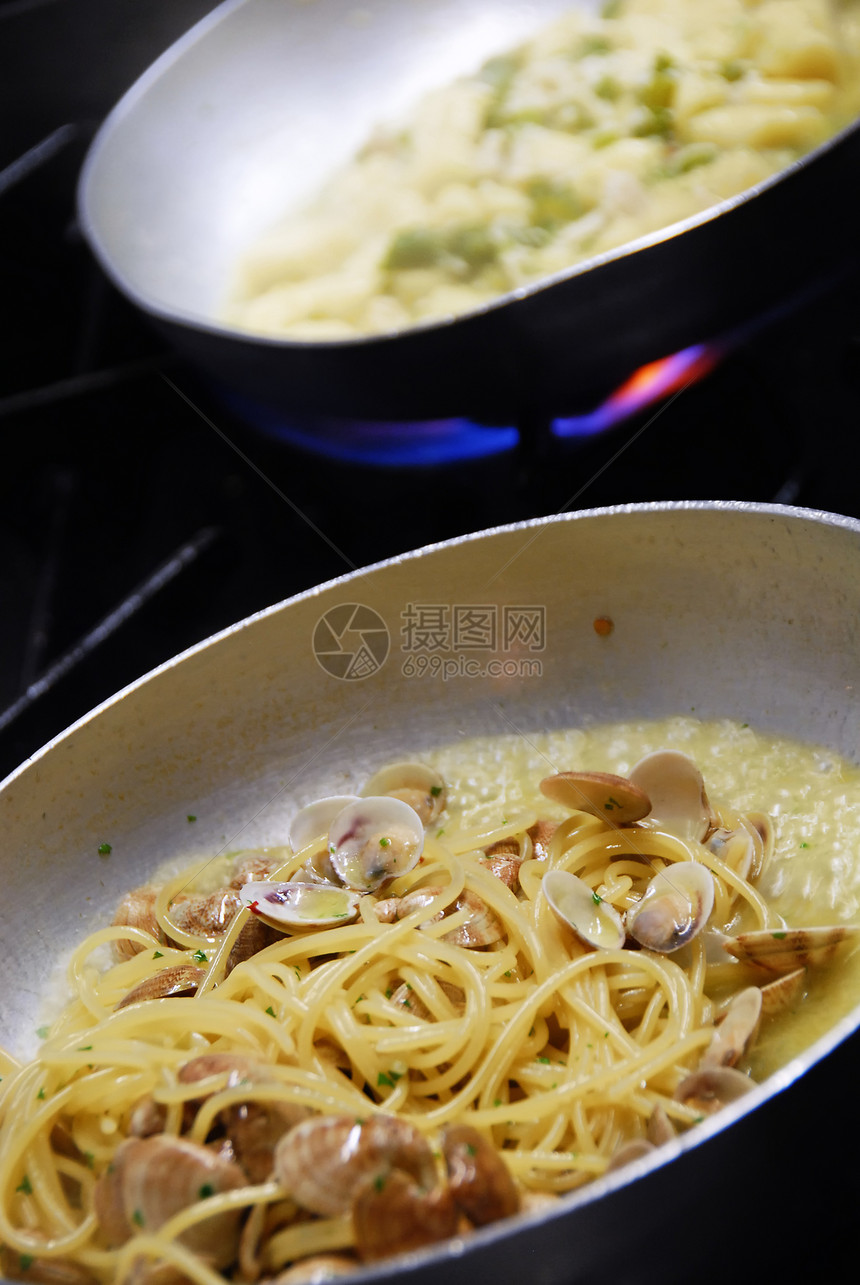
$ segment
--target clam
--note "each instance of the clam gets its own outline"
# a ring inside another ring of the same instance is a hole
[[[701,1069],[693,1073],[681,1082],[674,1095],[677,1100],[704,1115],[713,1114],[724,1106],[752,1091],[756,1085],[749,1077],[733,1068],[720,1066]]]
[[[519,1192],[512,1176],[497,1148],[475,1128],[467,1124],[452,1124],[445,1127],[442,1134],[442,1150],[448,1174],[448,1182],[456,1204],[475,1226],[483,1226],[515,1214],[520,1206]]]
[[[665,830],[684,840],[703,840],[711,824],[711,813],[701,772],[689,756],[679,751],[659,750],[647,755],[636,764],[629,774],[629,780],[650,798],[651,808],[647,823],[653,828]]]
[[[186,997],[194,995],[206,975],[206,970],[190,965],[180,964],[162,970],[146,978],[131,990],[116,1006],[118,1010],[138,1002],[173,997]]]
[[[651,801],[645,790],[624,777],[601,772],[571,771],[559,773],[541,780],[540,789],[545,796],[569,809],[582,811],[608,820],[617,825],[629,824],[647,816],[651,809]]]
[[[445,780],[436,770],[421,762],[398,762],[384,767],[375,772],[362,789],[363,796],[390,796],[404,801],[417,812],[425,827],[437,820],[446,806],[447,792]]]
[[[389,796],[371,796],[347,805],[336,817],[329,828],[329,860],[338,877],[347,887],[361,891],[373,891],[387,881],[406,873],[416,865],[423,851],[424,829],[417,812],[403,800]]]
[[[611,904],[603,901],[583,880],[569,872],[560,870],[550,870],[543,876],[542,887],[548,902],[555,915],[570,927],[585,944],[602,949],[619,949],[624,945],[625,931],[621,917]]]
[[[763,1015],[767,1016],[783,1011],[802,997],[806,972],[806,968],[799,968],[791,972],[785,974],[762,986],[761,990]]]
[[[306,928],[329,927],[348,922],[357,916],[359,895],[350,889],[318,883],[252,881],[242,886],[239,895],[244,905],[265,921],[277,927]]]
[[[693,861],[675,863],[671,868],[656,875],[650,882],[641,900],[627,912],[626,921],[627,932],[644,947],[660,953],[671,953],[691,941],[705,926],[713,908],[714,900],[714,878],[705,866]]]
[[[547,860],[549,856],[549,845],[555,832],[558,828],[558,823],[544,819],[539,819],[528,829],[527,833],[532,840],[533,848],[533,858],[537,860]]]
[[[326,796],[305,806],[293,817],[289,831],[289,843],[294,853],[298,853],[318,840],[323,842],[331,824],[339,813],[348,805],[359,801],[356,795]]]
[[[755,844],[752,834],[743,827],[732,830],[721,828],[715,830],[708,838],[706,846],[709,851],[741,878],[746,880],[751,872],[755,855]]]
[[[700,1064],[702,1069],[714,1067],[735,1066],[753,1043],[758,1033],[763,1009],[762,993],[758,987],[750,986],[736,993],[728,1003],[715,1029],[714,1034]]]
[[[427,923],[436,922],[460,911],[468,911],[463,923],[443,935],[442,940],[464,948],[482,948],[502,938],[505,930],[501,922],[480,897],[467,888],[451,903],[427,919]],[[411,891],[403,896],[384,899],[376,902],[373,910],[380,922],[389,923],[430,906],[444,890],[438,886],[425,886]]]
[[[676,1128],[662,1105],[658,1103],[655,1107],[648,1122],[647,1131],[647,1140],[655,1147],[660,1146],[672,1140],[676,1135]]]
[[[792,972],[802,967],[825,964],[832,958],[841,944],[856,935],[860,929],[856,926],[841,925],[796,929],[767,929],[741,934],[733,938],[727,938],[723,945],[724,950],[737,959],[763,971],[776,975]]]
[[[769,860],[773,853],[775,841],[774,825],[771,819],[766,813],[756,812],[746,814],[745,820],[757,833],[761,841],[761,850],[748,876],[750,881],[754,881],[759,877],[764,866]]]

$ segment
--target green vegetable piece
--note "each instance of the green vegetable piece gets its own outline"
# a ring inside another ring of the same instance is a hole
[[[445,250],[454,257],[463,260],[471,269],[478,269],[495,261],[498,254],[498,245],[488,229],[479,225],[463,226],[450,230],[445,237]]]
[[[612,51],[612,43],[606,35],[595,33],[584,36],[577,47],[575,55],[578,59],[593,55],[604,55]]]
[[[647,108],[646,114],[633,130],[633,134],[638,137],[661,136],[666,137],[672,133],[674,125],[674,116],[672,110],[666,107]]]
[[[654,111],[671,107],[673,102],[676,88],[676,76],[670,68],[655,71],[649,82],[640,88],[638,92],[639,101],[646,107]]]
[[[532,224],[551,232],[585,214],[585,208],[577,193],[568,185],[557,181],[546,179],[537,179],[528,185],[527,194],[532,202]]]
[[[621,97],[622,91],[622,87],[618,81],[613,77],[609,75],[604,75],[597,83],[594,90],[595,94],[600,98],[606,101],[615,102]]]
[[[394,271],[435,267],[442,250],[438,234],[427,228],[415,227],[395,232],[382,264],[384,270]]]
[[[740,60],[734,59],[726,59],[721,64],[719,70],[720,74],[729,82],[735,82],[741,79],[746,73],[746,67]]]
[[[522,57],[517,53],[513,52],[491,58],[483,64],[478,74],[480,79],[490,86],[501,95],[507,92],[515,76],[521,65]]]

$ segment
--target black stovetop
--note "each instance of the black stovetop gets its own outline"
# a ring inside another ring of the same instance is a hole
[[[83,156],[99,120],[140,71],[183,30],[213,6],[203,0],[76,0],[0,0],[0,105],[0,264],[4,329],[0,392],[3,463],[0,472],[0,777],[98,702],[166,658],[247,614],[350,569],[442,538],[568,508],[657,499],[781,500],[860,516],[860,502],[846,461],[860,421],[860,273],[856,265],[739,343],[706,378],[600,434],[507,445],[511,436],[486,434],[489,456],[412,467],[341,460],[295,445],[314,438],[314,425],[285,441],[252,426],[172,354],[96,269],[75,221],[75,184]]]

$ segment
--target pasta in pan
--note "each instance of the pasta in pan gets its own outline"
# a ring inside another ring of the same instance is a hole
[[[860,8],[855,0],[622,0],[605,5],[601,16],[575,9],[518,48],[492,58],[474,75],[435,91],[420,101],[410,119],[381,130],[352,162],[334,175],[308,208],[291,212],[242,257],[223,319],[243,329],[298,339],[328,340],[389,331],[462,312],[706,210],[783,170],[855,117],[860,109]]]
[[[844,955],[854,931],[844,922],[794,932],[768,892],[794,880],[784,845],[809,832],[810,812],[785,817],[785,789],[769,785],[770,818],[750,805],[748,780],[724,803],[704,785],[693,760],[676,750],[647,755],[622,776],[578,768],[534,781],[504,746],[489,744],[449,753],[444,778],[433,767],[404,765],[375,774],[360,795],[319,802],[297,813],[285,848],[248,852],[129,894],[112,924],[87,938],[69,962],[75,997],[50,1027],[38,1058],[21,1068],[5,1054],[0,1099],[0,1236],[3,1271],[21,1280],[170,1282],[295,1281],[315,1261],[332,1274],[514,1214],[538,1200],[553,1200],[695,1123],[753,1083],[748,1075],[758,1028],[795,1027],[816,966]],[[776,760],[816,787],[811,822],[819,826],[822,808],[860,810],[860,772],[791,745]],[[708,731],[716,777],[747,734],[727,725]],[[622,728],[599,742],[614,762],[636,738]],[[807,912],[835,918],[820,885]],[[828,813],[831,865],[844,838]],[[848,873],[840,897],[849,914],[856,875]],[[839,962],[856,991],[856,969]]]

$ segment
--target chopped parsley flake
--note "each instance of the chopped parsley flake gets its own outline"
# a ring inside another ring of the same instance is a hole
[[[434,785],[430,787],[430,793],[432,797],[437,798],[442,792],[442,787],[438,785]]]
[[[193,823],[197,821],[197,816],[193,814],[187,814],[187,820],[189,823]]]
[[[20,1184],[15,1188],[16,1192],[22,1193],[28,1195],[32,1194],[33,1189],[29,1177],[25,1174]]]
[[[374,1179],[374,1187],[377,1192],[382,1192],[386,1184],[386,1178],[384,1174],[379,1174]]]
[[[153,954],[153,959],[163,958],[163,952],[156,950]]]
[[[215,1189],[213,1185],[209,1183],[205,1183],[199,1188],[198,1195],[198,1199],[203,1200],[215,1195]]]
[[[390,839],[386,837],[382,837],[379,841],[379,846],[384,848],[388,847],[392,843]]]
[[[99,845],[97,850],[99,855],[106,856],[111,854],[112,850],[112,845],[106,842],[104,842]]]
[[[787,931],[774,931],[771,936],[776,940],[784,940],[787,935]]]
[[[136,1209],[132,1215],[132,1221],[138,1226],[142,1227],[144,1224],[144,1219],[142,1211],[140,1209]]]
[[[44,1100],[46,1097],[46,1093],[43,1085],[39,1090],[37,1094],[37,1100]]]
[[[537,1061],[543,1064],[550,1065],[550,1058],[546,1056],[538,1056]]]
[[[47,1026],[43,1026],[37,1029],[36,1033],[38,1037],[43,1040],[47,1039],[49,1034],[49,1029]]]
[[[592,899],[595,905],[601,904],[603,899],[595,892],[592,892]]]
[[[474,1157],[477,1153],[477,1149],[472,1143],[467,1143],[465,1148],[468,1155]]]
[[[274,1018],[276,1015],[274,1010],[271,1005],[266,1008],[266,1013]]]
[[[192,958],[198,962],[208,962],[208,958],[206,954],[201,948],[192,952]]]
[[[19,1263],[21,1271],[28,1271],[35,1260],[33,1255],[27,1254],[21,1254],[19,1257]]]

